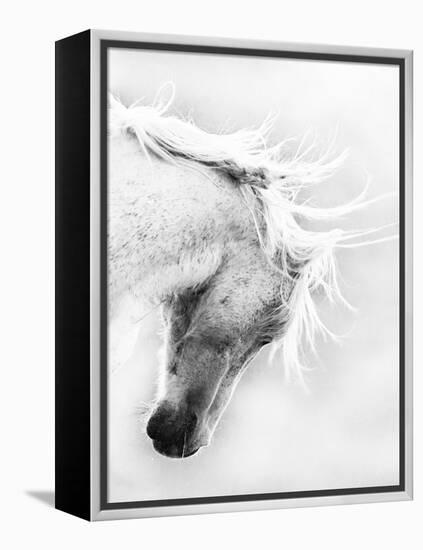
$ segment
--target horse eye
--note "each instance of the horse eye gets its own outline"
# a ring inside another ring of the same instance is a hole
[[[176,343],[175,348],[175,355],[178,355],[180,352],[183,346],[183,345],[180,341]]]

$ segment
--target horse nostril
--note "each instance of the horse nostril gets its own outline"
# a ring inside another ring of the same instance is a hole
[[[158,408],[152,415],[149,420],[147,424],[146,431],[148,436],[152,439],[162,439],[162,434],[167,423],[165,419],[169,418],[169,413],[162,408]]]
[[[196,413],[185,411],[176,411],[163,406],[159,406],[149,419],[146,429],[147,435],[153,440],[165,442],[174,442],[183,441],[187,436],[193,432],[197,424],[198,419]]]
[[[146,432],[148,436],[152,439],[156,439],[158,432],[159,427],[157,422],[154,416],[151,416],[149,420],[146,427]]]

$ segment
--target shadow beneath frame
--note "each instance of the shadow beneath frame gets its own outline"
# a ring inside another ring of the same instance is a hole
[[[55,503],[55,492],[52,490],[25,490],[26,495],[31,497],[37,500],[45,505],[49,507],[54,507]]]

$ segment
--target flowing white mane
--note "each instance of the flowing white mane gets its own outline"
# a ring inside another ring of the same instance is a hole
[[[340,247],[354,247],[388,240],[392,237],[357,242],[358,238],[375,233],[381,228],[358,232],[350,232],[339,229],[324,231],[313,231],[305,227],[308,221],[323,221],[333,219],[367,206],[373,201],[364,200],[365,191],[349,204],[333,208],[312,207],[298,198],[299,191],[305,186],[315,185],[329,177],[345,158],[344,153],[334,158],[331,149],[317,160],[310,161],[310,148],[286,159],[286,141],[268,148],[266,140],[273,123],[272,118],[267,119],[260,128],[242,130],[229,134],[211,134],[200,129],[194,123],[166,114],[173,100],[173,95],[167,102],[155,101],[153,106],[134,105],[126,109],[114,96],[109,96],[109,132],[113,134],[128,130],[135,134],[146,153],[153,152],[162,158],[172,162],[196,162],[215,169],[232,177],[252,215],[261,245],[269,261],[279,269],[284,277],[296,278],[294,289],[280,311],[290,308],[290,321],[287,331],[274,345],[273,351],[280,350],[287,375],[296,374],[302,379],[304,367],[302,357],[304,344],[313,349],[316,335],[335,337],[319,319],[314,296],[319,293],[330,301],[339,300],[348,306],[339,289],[334,251]]]

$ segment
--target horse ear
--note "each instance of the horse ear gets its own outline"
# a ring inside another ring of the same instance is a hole
[[[169,108],[174,101],[175,93],[175,84],[171,81],[167,81],[159,87],[154,99],[152,106],[156,110],[161,114],[165,113]]]

